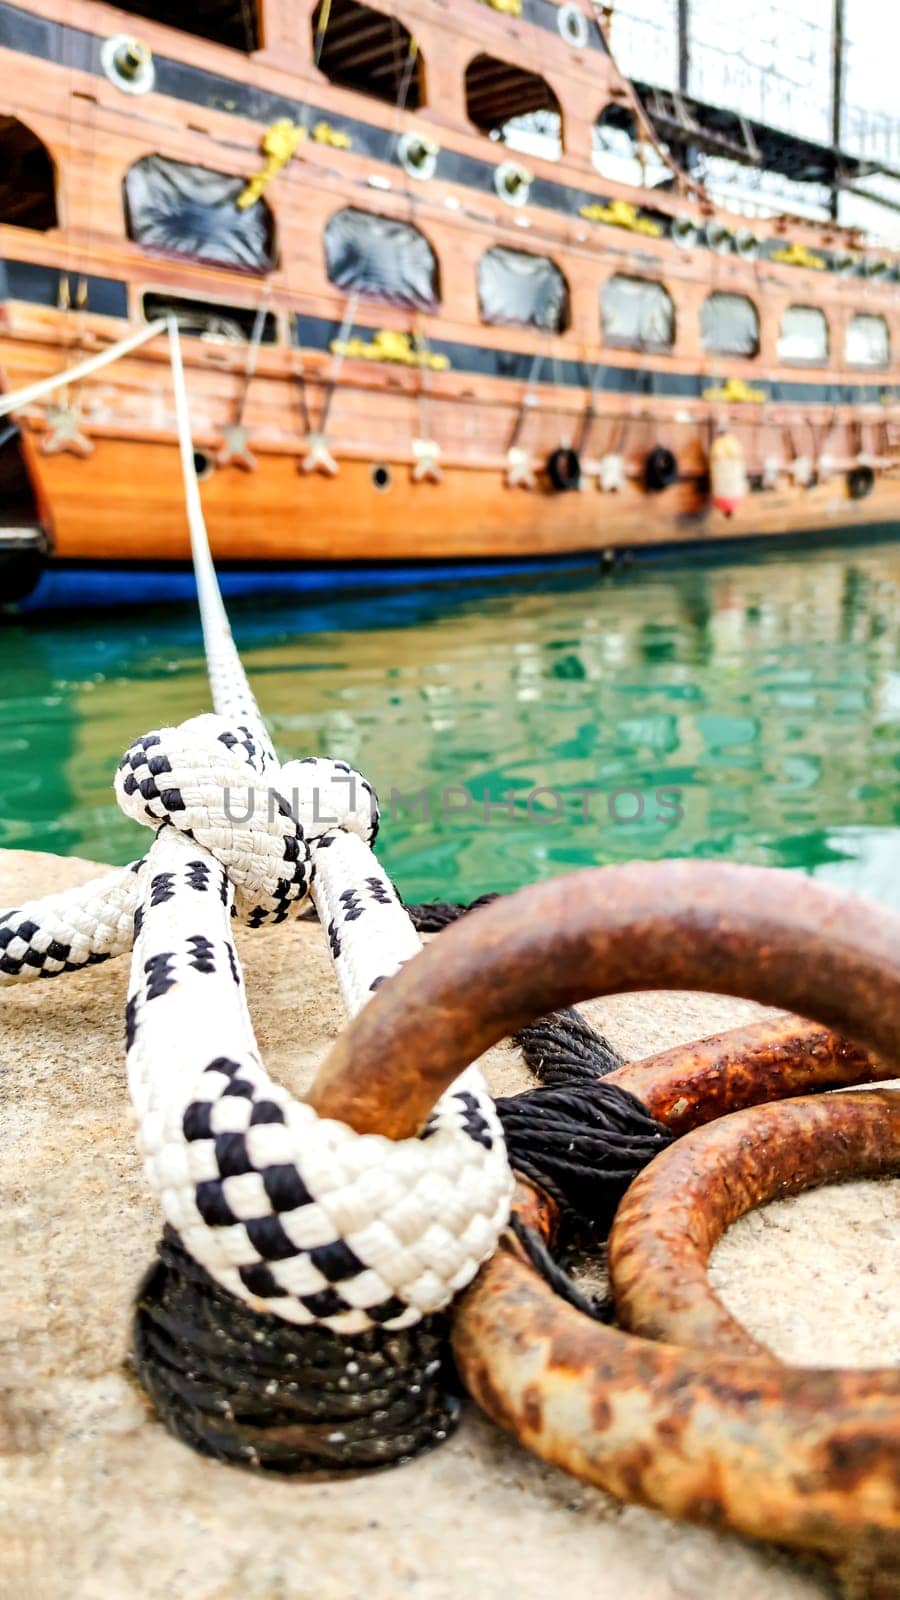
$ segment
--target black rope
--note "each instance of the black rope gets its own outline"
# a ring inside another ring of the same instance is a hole
[[[673,1142],[669,1131],[648,1114],[640,1101],[629,1092],[601,1080],[569,1087],[546,1087],[496,1101],[513,1168],[543,1188],[561,1205],[567,1220],[589,1227],[592,1238],[605,1238],[617,1206],[627,1187],[656,1154]]]
[[[469,912],[492,903],[502,896],[492,893],[481,896],[470,903],[452,902],[435,902],[407,905],[405,908],[417,931],[431,933],[440,931]]]
[[[228,1462],[284,1474],[326,1472],[333,1474],[400,1463],[445,1439],[459,1420],[459,1400],[454,1391],[445,1317],[431,1317],[400,1333],[377,1328],[348,1338],[315,1326],[303,1327],[252,1310],[219,1286],[186,1252],[168,1227],[138,1291],[133,1327],[132,1364],[168,1430],[200,1453]]]
[[[534,1230],[529,1228],[515,1215],[510,1218],[510,1229],[522,1246],[530,1262],[543,1277],[558,1296],[592,1319],[608,1323],[613,1320],[614,1309],[611,1299],[605,1296],[587,1296],[555,1258],[541,1236]]]
[[[624,1064],[624,1060],[607,1039],[598,1033],[575,1008],[567,1008],[530,1024],[515,1035],[514,1040],[521,1048],[527,1065],[543,1085],[558,1087],[580,1084],[592,1084]]]

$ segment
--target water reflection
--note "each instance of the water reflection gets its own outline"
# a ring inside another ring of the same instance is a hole
[[[440,592],[300,607],[234,607],[235,630],[263,706],[285,754],[327,751],[360,766],[375,781],[387,812],[380,849],[406,895],[471,897],[584,865],[641,856],[710,856],[799,867],[900,905],[900,547],[885,544],[803,554],[758,553],[752,561],[625,573],[601,581],[568,579],[536,588],[460,596]],[[140,847],[133,828],[110,804],[111,769],[135,733],[206,708],[207,694],[195,618],[187,612],[86,624],[64,621],[0,629],[0,842],[125,860]]]

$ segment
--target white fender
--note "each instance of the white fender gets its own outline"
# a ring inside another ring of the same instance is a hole
[[[746,470],[742,446],[734,433],[722,433],[716,437],[711,447],[709,461],[711,490],[713,505],[726,516],[732,516],[748,493]]]
[[[599,489],[603,492],[619,492],[624,488],[626,479],[624,459],[620,453],[608,453],[601,458],[598,465],[597,481]]]

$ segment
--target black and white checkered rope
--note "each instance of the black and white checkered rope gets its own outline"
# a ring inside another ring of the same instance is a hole
[[[502,1131],[479,1073],[470,1069],[442,1099],[419,1138],[400,1142],[356,1134],[344,1124],[322,1120],[269,1079],[258,1052],[231,930],[233,916],[254,928],[296,916],[312,892],[345,1002],[351,1015],[420,947],[419,936],[370,846],[378,823],[377,799],[365,779],[341,762],[307,759],[278,767],[249,731],[212,714],[142,737],[125,753],[116,776],[116,796],[124,812],[157,833],[143,863],[0,919],[5,981],[62,972],[99,958],[87,921],[93,915],[108,953],[134,942],[127,1018],[128,1078],[150,1185],[185,1247],[219,1284],[255,1308],[350,1335],[377,1324],[400,1329],[445,1306],[490,1253],[508,1212],[511,1182]]]
[[[276,787],[282,776],[269,746],[261,747],[254,729],[245,725],[232,726],[221,717],[205,714],[174,729],[159,730],[136,741],[123,757],[116,776],[116,795],[124,812],[148,827],[173,826],[210,853],[228,874],[235,890],[235,914],[254,927],[283,920],[306,900],[311,873],[310,850],[302,824],[290,814],[290,801]],[[140,899],[137,877],[144,863],[138,862],[77,888],[0,913],[0,985],[56,976],[131,950]],[[363,803],[357,812],[346,805],[333,821],[356,826],[370,840],[378,821],[370,787],[358,778],[356,790]],[[316,762],[314,768],[302,763],[303,791],[334,793],[334,776],[349,773],[344,763]]]
[[[184,835],[165,829],[142,870],[143,918],[134,953],[129,1011],[128,1083],[139,1121],[148,1180],[185,1247],[221,1286],[254,1306],[298,1323],[319,1323],[348,1335],[378,1323],[401,1329],[448,1303],[492,1250],[509,1205],[509,1175],[499,1123],[478,1075],[469,1073],[444,1097],[419,1139],[395,1142],[376,1136],[358,1136],[344,1124],[321,1118],[269,1079],[258,1053],[230,931],[230,884],[223,898],[214,879],[200,889],[197,852]],[[366,912],[348,925],[358,937]]]
[[[136,740],[119,765],[115,790],[122,810],[157,834],[145,860],[76,890],[0,914],[0,983],[56,975],[133,948],[126,1026],[128,1078],[150,1185],[186,1250],[219,1284],[256,1310],[348,1335],[376,1327],[403,1329],[447,1305],[492,1251],[509,1212],[512,1180],[500,1123],[481,1076],[471,1067],[440,1100],[419,1137],[395,1142],[322,1118],[269,1079],[257,1048],[231,928],[232,914],[254,927],[296,916],[311,893],[322,923],[347,1009],[352,1015],[420,946],[417,933],[371,848],[378,824],[377,800],[368,782],[344,763],[311,758],[280,767],[232,639],[209,550],[196,478],[177,328],[169,321],[182,464],[210,679],[216,712]]]

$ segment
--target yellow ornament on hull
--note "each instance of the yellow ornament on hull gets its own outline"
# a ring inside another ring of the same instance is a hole
[[[594,203],[583,206],[580,210],[580,216],[586,220],[600,222],[619,227],[650,237],[661,237],[662,227],[650,219],[641,215],[636,206],[630,202],[614,199],[607,204]]]
[[[286,118],[275,122],[266,129],[261,139],[261,149],[268,158],[264,167],[250,179],[235,203],[243,211],[258,202],[269,183],[288,163],[307,136],[307,129]]]
[[[424,346],[415,344],[410,334],[393,330],[379,330],[373,333],[371,341],[356,337],[345,340],[333,340],[330,345],[331,353],[348,358],[387,362],[422,369],[445,371],[451,367],[451,362],[446,355],[434,352]]]

